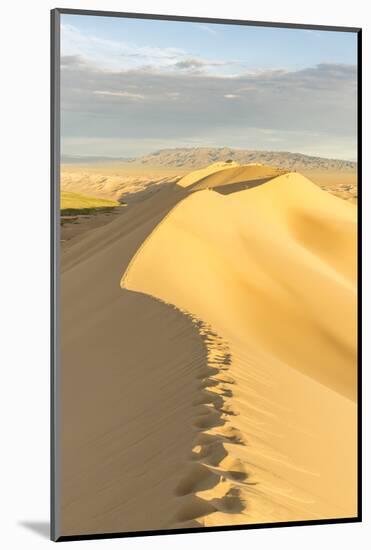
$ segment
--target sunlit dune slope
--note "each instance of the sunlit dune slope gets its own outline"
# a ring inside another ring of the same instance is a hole
[[[121,280],[121,287],[151,295],[191,313],[212,327],[228,346],[231,356],[229,374],[234,385],[226,400],[234,414],[224,421],[243,436],[245,445],[223,444],[228,461],[243,469],[251,483],[235,483],[227,490],[238,496],[235,513],[229,515],[213,505],[220,497],[221,483],[206,490],[201,487],[195,494],[210,507],[197,516],[200,524],[246,523],[354,516],[356,512],[356,330],[356,207],[322,191],[300,174],[290,173],[275,178],[257,187],[225,196],[209,189],[191,194],[176,206],[156,228],[137,252]],[[228,175],[240,177],[237,167],[209,176],[213,184]],[[210,433],[218,433],[218,427],[213,426]]]
[[[258,343],[276,356],[349,397],[354,397],[355,323],[355,261],[356,211],[354,207],[322,191],[299,174],[290,174],[273,180],[260,187],[226,196],[207,191],[194,194],[181,203],[156,230],[138,255],[126,274],[125,284],[153,294],[209,320],[224,331],[233,328],[234,335],[253,344]],[[156,277],[147,278],[148,270],[154,271],[157,265]],[[205,300],[203,284],[209,298]]]

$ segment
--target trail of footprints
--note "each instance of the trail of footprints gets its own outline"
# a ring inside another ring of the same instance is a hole
[[[187,472],[174,491],[183,501],[175,519],[180,525],[203,525],[202,517],[217,512],[227,514],[241,513],[246,507],[241,491],[242,485],[249,485],[248,474],[244,465],[238,458],[232,458],[225,445],[245,445],[246,441],[240,431],[233,426],[233,419],[238,413],[228,401],[233,394],[234,379],[228,373],[231,357],[227,343],[206,324],[191,316],[207,348],[207,366],[203,367],[197,377],[199,381],[199,393],[193,404],[194,410],[194,420],[193,424],[196,434]]]

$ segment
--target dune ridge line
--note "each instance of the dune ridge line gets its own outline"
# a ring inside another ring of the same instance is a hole
[[[189,174],[187,189],[173,182],[150,185],[125,183],[125,208],[119,209],[107,222],[72,238],[62,255],[61,291],[62,431],[62,534],[134,531],[352,517],[356,512],[356,387],[354,319],[356,288],[356,205],[332,196],[296,172],[277,176],[277,169],[267,166],[218,166],[200,183],[200,174]]]
[[[197,515],[202,525],[219,525],[351,516],[356,508],[355,455],[346,451],[347,444],[355,445],[355,262],[356,210],[354,205],[321,190],[301,174],[293,172],[277,174],[276,170],[261,166],[231,167],[214,170],[205,178],[206,169],[185,178],[190,193],[168,214],[148,237],[130,263],[119,284],[125,288],[149,294],[188,312],[221,338],[230,352],[229,376],[234,383],[227,404],[240,413],[227,421],[250,443],[233,449],[224,441],[227,462],[237,461],[252,484],[230,487],[234,504],[227,513],[214,504],[227,495],[216,480],[206,483],[207,469],[192,473],[197,480],[195,498],[185,517]],[[257,173],[269,176],[252,189],[239,187],[255,177]],[[229,193],[219,193],[218,187],[230,184]],[[266,399],[272,403],[270,410],[266,405]],[[261,374],[271,382],[262,382]],[[340,457],[333,466],[332,457]]]

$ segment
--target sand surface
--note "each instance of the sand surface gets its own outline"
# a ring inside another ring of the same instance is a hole
[[[210,181],[205,189],[195,190],[193,180],[189,189],[173,183],[161,185],[155,194],[132,204],[111,222],[79,237],[63,255],[61,286],[62,513],[61,534],[91,533],[345,517],[356,516],[356,389],[355,328],[356,206],[326,193],[299,174],[266,174],[263,183],[224,195]],[[248,166],[230,186],[257,179]],[[228,184],[224,173],[235,169],[221,167],[215,180]]]
[[[343,199],[357,203],[358,194],[357,175],[357,170],[341,171],[304,170],[300,172],[307,177],[313,182],[323,189],[332,194]]]
[[[156,191],[157,186],[166,182],[174,182],[180,179],[188,171],[181,168],[170,168],[154,166],[138,166],[133,163],[95,163],[91,164],[66,164],[61,166],[61,190],[67,192],[74,192],[89,196],[125,202],[137,199]]]

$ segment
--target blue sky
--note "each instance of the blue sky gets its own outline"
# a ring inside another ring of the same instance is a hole
[[[108,41],[123,42],[142,47],[165,48],[177,48],[195,56],[200,56],[215,60],[222,60],[239,63],[246,69],[272,69],[282,68],[294,70],[322,63],[336,63],[355,64],[357,59],[357,43],[354,33],[266,27],[259,27],[172,21],[146,20],[89,16],[63,15],[63,23],[74,26],[87,36],[95,36]]]
[[[293,150],[315,155],[354,159],[356,152],[356,132],[355,128],[357,39],[354,33],[182,22],[69,15],[62,15],[62,147],[65,154],[106,154],[114,156],[134,156],[164,147],[195,146],[225,146],[260,149]]]

